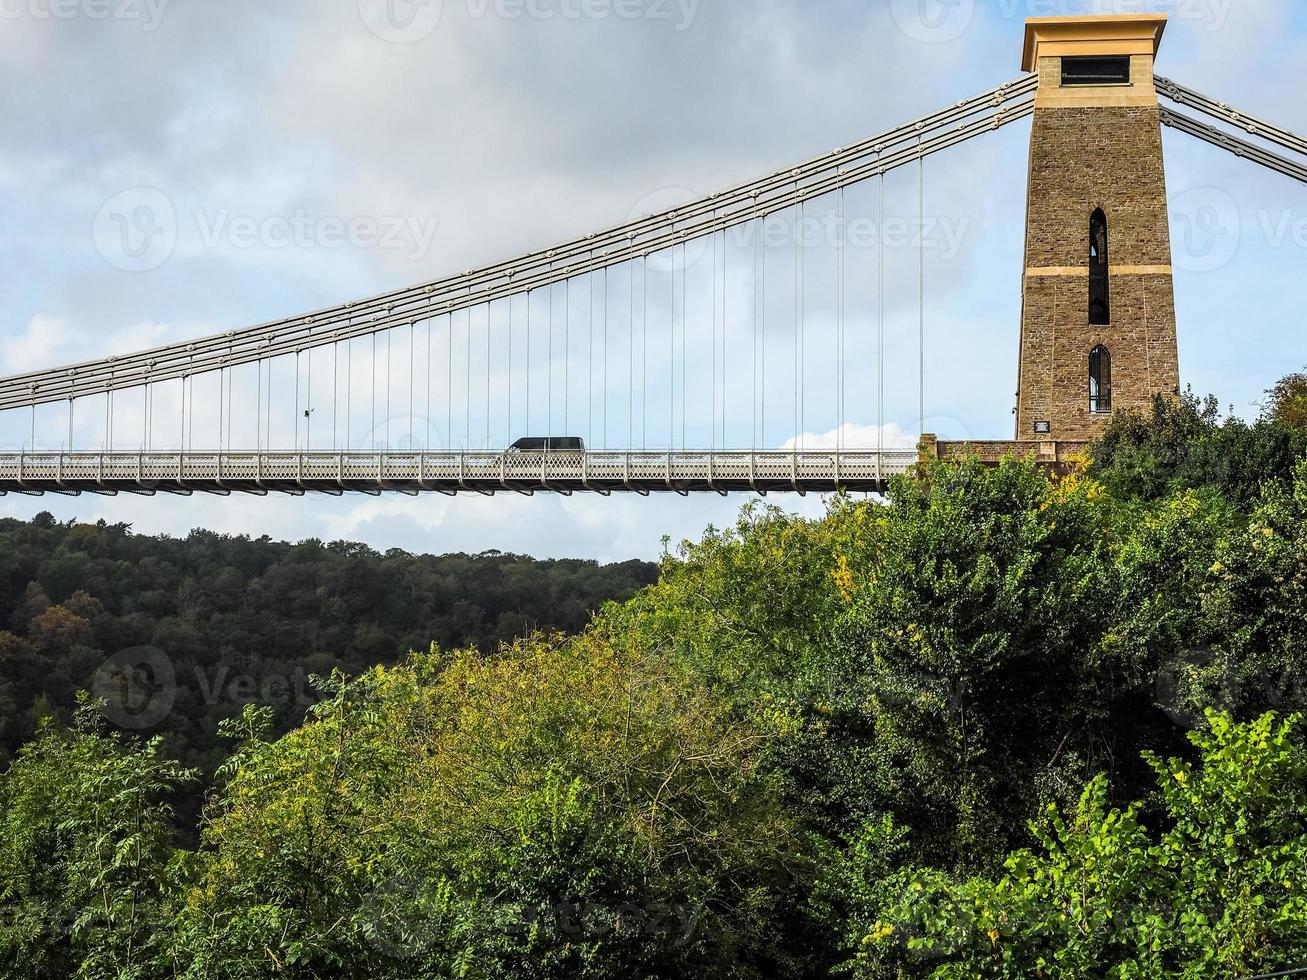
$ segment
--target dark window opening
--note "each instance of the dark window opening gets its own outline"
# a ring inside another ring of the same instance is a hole
[[[1100,208],[1094,212],[1090,219],[1089,248],[1089,324],[1094,325],[1107,325],[1111,323],[1109,281],[1108,233],[1107,218]]]
[[[1131,59],[1127,56],[1115,56],[1113,57],[1072,57],[1062,58],[1062,86],[1093,86],[1131,84]]]
[[[1101,345],[1094,348],[1089,357],[1089,379],[1090,409],[1091,413],[1110,413],[1112,409],[1112,364],[1110,351]]]

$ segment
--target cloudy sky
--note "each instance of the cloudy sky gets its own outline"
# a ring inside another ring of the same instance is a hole
[[[205,335],[417,283],[583,234],[807,159],[1017,77],[1024,17],[1112,10],[1171,14],[1161,73],[1300,132],[1307,131],[1298,75],[1307,41],[1307,10],[1292,0],[417,0],[0,0],[0,375]],[[720,373],[731,405],[722,419],[699,371],[709,362],[706,296],[717,266],[708,252],[681,281],[697,311],[684,321],[678,417],[672,392],[653,381],[644,396],[654,416],[631,441],[725,446],[815,444],[843,423],[850,444],[890,444],[923,428],[956,437],[1009,437],[1015,377],[1028,124],[1020,124],[932,159],[926,173],[926,420],[916,408],[917,256],[910,243],[886,240],[848,256],[845,414],[833,396],[833,253],[817,242],[805,284],[811,329],[803,420],[793,419],[792,326],[781,312],[763,323],[777,403],[755,441],[755,407],[743,373]],[[1307,188],[1168,131],[1166,145],[1184,381],[1245,413],[1276,378],[1307,363],[1300,311],[1307,296]],[[610,560],[656,555],[664,534],[678,540],[733,520],[744,498],[29,499],[0,498],[0,515],[125,520],[143,532],[184,533],[193,526],[282,538],[348,538],[415,551],[509,551]],[[448,404],[385,416],[434,445],[492,447],[549,424],[615,447],[628,440],[625,389],[596,394],[593,378],[556,397],[553,376],[516,415],[470,407],[507,388],[449,385]],[[887,408],[875,397],[875,246],[885,249]],[[124,250],[143,199],[169,215],[168,235]],[[174,448],[182,437],[177,405],[165,395],[152,412],[151,445]],[[887,215],[915,216],[916,173],[886,179]],[[31,416],[0,416],[0,445],[16,448],[32,442]],[[66,412],[38,415],[36,445],[60,446],[67,436]],[[670,311],[674,274],[654,266],[653,320]],[[743,299],[723,328],[736,351],[753,329]],[[511,322],[454,325],[471,357],[485,329],[521,330]],[[99,447],[100,425],[89,410],[74,435],[79,447]],[[850,190],[848,213],[873,215],[876,188]],[[720,287],[737,300],[751,288],[738,260]],[[437,324],[413,343],[438,357],[444,335]],[[325,420],[313,436],[289,429],[284,439],[323,448]],[[793,308],[793,287],[774,279],[776,306]],[[821,501],[776,498],[782,506],[815,512]],[[596,432],[605,404],[614,415],[610,433]],[[781,245],[769,261],[784,270],[790,255]],[[268,378],[280,397],[292,381]]]

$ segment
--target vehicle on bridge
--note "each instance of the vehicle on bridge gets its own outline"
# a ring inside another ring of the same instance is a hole
[[[583,453],[586,451],[584,440],[579,437],[525,437],[517,440],[508,448],[507,453],[535,453],[558,452]]]

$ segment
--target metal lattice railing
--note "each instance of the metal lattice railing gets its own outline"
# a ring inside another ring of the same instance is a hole
[[[479,493],[588,492],[774,492],[881,491],[892,477],[910,472],[919,461],[916,450],[850,451],[813,450],[741,452],[362,453],[256,452],[197,453],[45,452],[0,454],[0,493],[206,493],[404,492]]]

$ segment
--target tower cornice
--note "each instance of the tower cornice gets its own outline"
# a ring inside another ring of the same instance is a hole
[[[1156,57],[1168,20],[1167,15],[1151,14],[1111,16],[1078,16],[1031,18],[1027,20],[1022,65],[1023,71],[1032,72],[1037,70],[1039,59],[1045,57],[1068,57],[1110,55],[1144,55]]]

